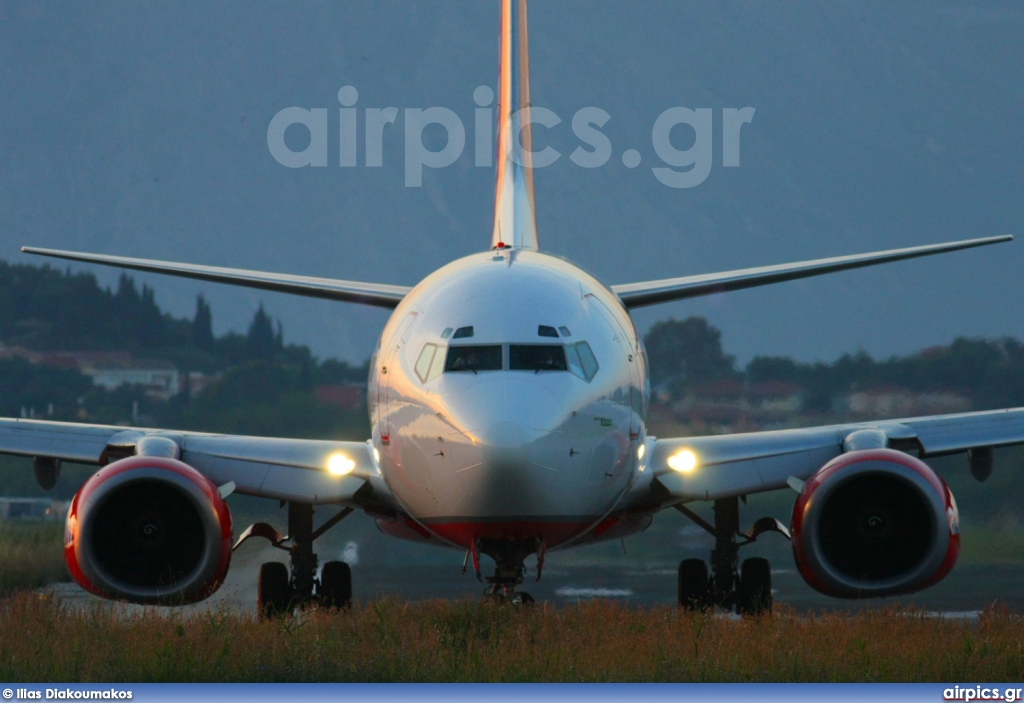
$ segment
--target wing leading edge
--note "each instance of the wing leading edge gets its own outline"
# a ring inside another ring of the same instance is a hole
[[[129,269],[163,274],[325,299],[359,303],[390,309],[395,308],[412,288],[401,286],[356,282],[332,279],[172,262],[27,247],[22,247],[22,252]]]
[[[631,309],[654,304],[759,286],[874,265],[1011,241],[1012,234],[991,237],[845,256],[730,271],[611,286],[626,307]]]
[[[180,450],[180,459],[218,485],[234,483],[236,492],[245,495],[317,504],[331,503],[347,505],[380,514],[397,513],[399,509],[379,472],[370,446],[367,442],[284,439],[223,435],[190,432],[15,419],[0,419],[0,453],[32,457],[43,457],[84,464],[103,465],[120,458],[134,455],[138,444],[144,437],[161,437],[171,440]],[[347,474],[339,475],[330,472],[331,459],[339,456],[353,463]]]
[[[867,448],[857,444],[865,440],[873,444],[910,451],[924,459],[987,447],[1003,447],[1024,443],[1024,408],[826,426],[822,427],[687,438],[656,439],[650,455],[651,478],[667,491],[663,504],[669,504],[693,500],[709,500],[785,488],[792,478],[806,480],[828,461],[851,449]],[[668,460],[686,449],[694,453],[697,466],[686,472],[673,471]],[[642,494],[633,493],[642,502]]]
[[[611,286],[626,307],[631,309],[654,304],[765,285],[857,268],[1011,241],[1012,235],[1000,236],[769,266]],[[30,247],[21,247],[25,253],[254,288],[318,298],[359,303],[393,310],[410,291],[411,287],[350,281],[192,264]]]

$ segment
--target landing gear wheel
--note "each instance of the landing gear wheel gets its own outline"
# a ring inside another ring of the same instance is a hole
[[[704,611],[710,607],[710,587],[707,564],[701,559],[686,559],[680,563],[678,571],[678,602],[680,607],[692,611]]]
[[[772,609],[773,599],[771,588],[771,576],[770,565],[767,559],[761,558],[750,558],[743,561],[737,595],[737,612],[741,615],[749,615],[754,616],[770,613]]]
[[[329,608],[347,608],[351,606],[352,590],[351,569],[347,563],[342,561],[329,561],[323,565],[318,592],[318,599],[322,607]]]
[[[535,600],[533,596],[528,593],[522,592],[516,592],[509,600],[510,603],[515,606],[531,606],[535,604]]]
[[[272,618],[289,612],[292,601],[288,569],[285,564],[278,562],[268,562],[261,565],[258,584],[258,610],[261,618]]]

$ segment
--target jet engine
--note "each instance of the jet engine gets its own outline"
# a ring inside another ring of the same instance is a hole
[[[79,585],[98,596],[144,604],[181,605],[204,600],[219,588],[228,570],[231,554],[232,527],[229,509],[214,484],[190,466],[168,457],[134,456],[111,463],[92,476],[76,494],[68,514],[65,533],[65,556],[69,571]]]
[[[848,452],[827,463],[806,482],[795,504],[792,520],[792,543],[797,566],[806,582],[820,592],[834,597],[861,598],[908,594],[930,586],[944,578],[954,566],[959,553],[959,517],[954,497],[945,482],[927,464],[905,453],[889,449],[872,449]]]

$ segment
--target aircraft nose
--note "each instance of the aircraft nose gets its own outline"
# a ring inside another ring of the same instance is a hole
[[[454,377],[455,385],[444,387],[449,434],[440,441],[434,479],[447,490],[437,490],[435,501],[448,501],[436,509],[436,514],[472,525],[474,535],[515,539],[548,535],[549,544],[560,543],[610,509],[619,489],[623,488],[622,473],[616,471],[618,452],[592,454],[591,445],[602,436],[598,427],[580,421],[578,414],[582,405],[571,374],[515,373],[502,374]],[[618,488],[613,490],[606,477],[616,478]],[[601,480],[587,480],[592,473]]]
[[[506,450],[526,447],[557,431],[564,419],[564,402],[540,380],[532,378],[482,380],[460,391],[454,399],[449,397],[450,420],[478,446]]]
[[[452,421],[458,431],[446,439],[445,450],[454,471],[456,493],[459,498],[457,510],[475,519],[531,515],[556,515],[561,508],[555,496],[565,499],[564,493],[553,488],[564,478],[565,464],[569,455],[565,437],[566,404],[548,384],[557,388],[557,382],[520,374],[508,378],[484,379],[447,397]]]
[[[473,433],[479,445],[499,449],[510,449],[522,446],[538,438],[543,432],[536,430],[530,431],[522,423],[505,419],[501,419],[477,430]]]

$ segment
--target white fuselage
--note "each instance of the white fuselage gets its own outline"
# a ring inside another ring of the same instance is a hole
[[[614,508],[641,473],[648,391],[646,358],[635,328],[616,296],[593,277],[560,258],[531,251],[505,249],[469,256],[445,266],[418,284],[396,309],[385,328],[370,370],[369,399],[373,446],[379,451],[381,472],[387,484],[412,520],[407,525],[381,527],[393,534],[469,547],[478,539],[539,540],[549,549],[623,532]]]

